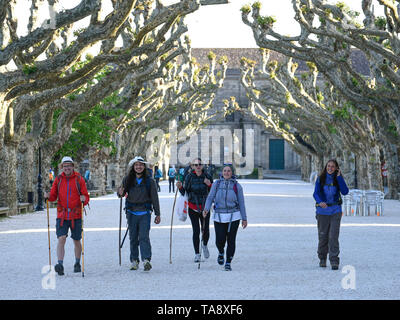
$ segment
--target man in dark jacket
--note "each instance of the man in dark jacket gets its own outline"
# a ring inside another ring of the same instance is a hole
[[[154,222],[160,224],[160,209],[156,183],[153,178],[147,175],[146,163],[142,157],[136,157],[129,163],[132,165],[127,176],[125,176],[119,189],[118,193],[121,197],[127,194],[125,210],[129,228],[130,246],[130,252],[131,270],[137,270],[139,267],[139,248],[145,271],[151,270],[151,245],[149,236],[151,217],[151,212],[154,210],[156,216]]]

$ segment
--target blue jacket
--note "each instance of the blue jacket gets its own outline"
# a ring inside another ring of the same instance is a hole
[[[326,174],[326,179],[325,184],[323,187],[323,191],[321,191],[321,186],[319,176],[316,182],[314,191],[313,196],[317,204],[324,202],[328,204],[334,204],[325,208],[317,206],[316,211],[317,214],[327,215],[331,215],[342,212],[341,205],[337,204],[339,201],[340,193],[344,195],[348,194],[349,190],[342,176],[337,176],[337,180],[339,188],[333,185],[333,175]]]

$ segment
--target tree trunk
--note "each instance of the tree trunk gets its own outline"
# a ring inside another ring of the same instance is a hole
[[[37,182],[37,154],[36,149],[34,146],[34,142],[26,136],[21,142],[18,147],[17,158],[17,166],[16,173],[18,201],[23,202],[28,202],[28,192],[33,192],[34,196],[33,201],[34,204],[37,196],[35,193],[35,185]],[[46,178],[45,172],[43,176],[43,182]]]
[[[369,188],[367,189],[378,190],[382,190],[383,192],[383,187],[380,166],[380,155],[378,146],[374,146],[376,147],[370,149],[369,152],[367,160],[368,162],[368,170]]]
[[[346,151],[342,153],[343,158],[342,162],[340,165],[340,169],[348,187],[350,188],[354,188],[354,155],[350,152]]]
[[[368,165],[368,161],[367,159],[368,155],[363,154],[357,157],[357,188],[361,190],[366,190],[370,189],[370,174]]]
[[[0,150],[0,161],[2,168],[0,175],[0,207],[9,207],[9,215],[13,215],[17,214],[17,201],[18,203],[17,194],[16,172],[17,154],[17,146],[16,142],[11,144],[4,144]]]
[[[399,158],[396,145],[386,143],[383,147],[384,157],[387,167],[387,175],[388,193],[385,198],[392,199],[398,199],[400,190],[400,177],[399,162]]]

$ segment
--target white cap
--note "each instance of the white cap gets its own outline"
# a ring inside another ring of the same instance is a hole
[[[73,164],[74,162],[71,157],[66,156],[64,157],[63,157],[61,162],[62,164],[65,163],[71,163]]]
[[[144,163],[142,164],[146,164],[149,162],[144,161],[144,159],[142,157],[138,156],[137,156],[129,162],[128,167],[131,167],[134,163],[139,162]]]

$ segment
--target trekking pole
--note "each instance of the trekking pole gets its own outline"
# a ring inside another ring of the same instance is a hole
[[[48,199],[46,199],[47,213],[48,232],[48,240],[49,256],[49,268],[51,268],[51,255],[50,238],[50,233],[49,216],[49,204]]]
[[[198,265],[198,269],[200,269],[201,259],[202,246],[201,248],[202,244],[203,246],[204,229],[204,225],[205,219],[203,216],[203,221],[201,221],[201,239],[200,248],[199,253],[200,251],[200,257]],[[202,215],[202,213],[199,214]]]
[[[82,200],[81,205],[81,214],[82,230],[82,277],[84,277],[84,216],[83,211],[84,203]]]
[[[121,267],[121,232],[122,216],[122,196],[120,199],[120,211],[119,228],[119,264]]]
[[[178,190],[178,188],[177,187],[175,194],[175,196],[172,211],[171,220],[170,237],[170,264],[172,264],[172,237],[173,221],[174,213],[176,201]]]
[[[122,248],[124,243],[129,230],[129,226],[128,224],[127,229],[125,233],[124,237],[120,246],[121,250]]]

